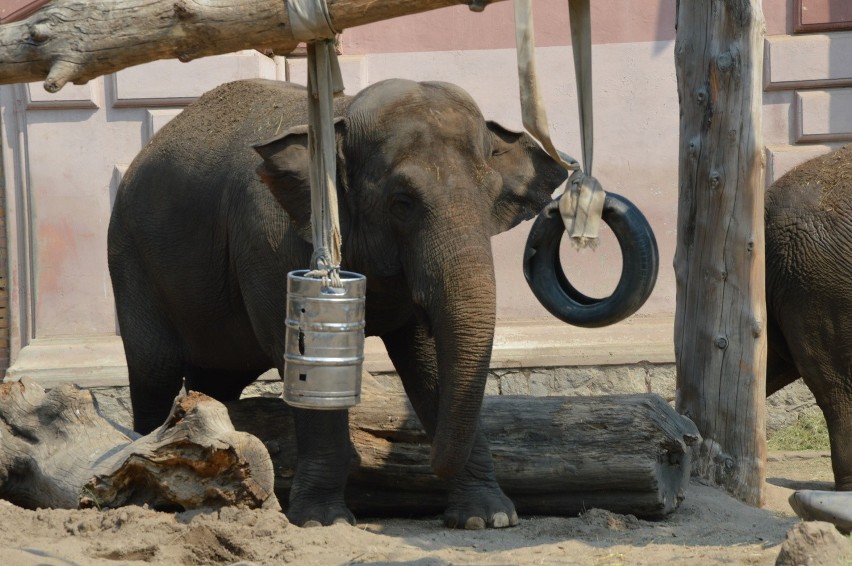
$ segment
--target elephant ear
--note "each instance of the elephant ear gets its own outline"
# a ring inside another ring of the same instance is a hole
[[[491,154],[488,159],[489,165],[501,175],[503,180],[501,193],[496,198],[493,209],[494,225],[494,234],[510,229],[523,221],[535,217],[552,199],[552,194],[567,178],[568,172],[557,163],[526,133],[511,131],[493,121],[486,122],[491,138]]]
[[[291,219],[298,234],[308,242],[312,242],[311,218],[310,155],[308,144],[308,125],[301,125],[289,129],[281,134],[252,146],[263,160],[256,170],[261,179]],[[345,169],[342,150],[342,141],[347,127],[345,119],[338,117],[335,121],[338,193],[345,191]],[[344,223],[346,212],[344,201],[339,195],[338,201],[341,224]]]

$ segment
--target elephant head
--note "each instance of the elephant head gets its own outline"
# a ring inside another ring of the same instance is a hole
[[[433,434],[432,469],[441,477],[451,477],[466,463],[473,443],[490,360],[496,313],[496,292],[490,237],[535,216],[551,199],[551,194],[568,176],[527,134],[513,132],[485,119],[471,97],[459,87],[443,82],[416,82],[394,79],[372,85],[350,100],[343,118],[336,121],[339,199],[345,268],[367,274],[368,287],[390,280],[406,290],[410,308],[431,331],[436,345],[439,382],[438,418]],[[298,127],[255,147],[264,160],[258,172],[305,239],[310,240],[310,195],[306,130]]]

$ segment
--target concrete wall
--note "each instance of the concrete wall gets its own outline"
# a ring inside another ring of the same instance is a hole
[[[228,80],[256,76],[305,82],[305,60],[295,57],[270,59],[252,51],[184,63],[164,61],[133,68],[49,95],[38,84],[0,86],[0,116],[8,229],[11,378],[30,375],[48,385],[67,380],[90,385],[121,385],[127,380],[106,265],[106,230],[113,194],[124,170],[151,135],[203,91]],[[660,244],[661,266],[658,284],[648,303],[632,319],[601,330],[574,329],[552,318],[536,301],[524,282],[520,265],[529,222],[494,238],[498,293],[498,325],[493,362],[494,371],[542,367],[671,364],[675,284],[672,269],[676,224],[678,108],[673,59],[675,0],[596,0],[593,4],[595,136],[595,172],[605,188],[631,198],[650,219]],[[474,95],[486,117],[517,129],[521,125],[510,2],[501,2],[478,14],[456,7],[347,30],[342,35],[342,62],[348,94],[388,77],[455,81]],[[841,54],[852,39],[852,31],[791,37],[793,0],[765,0],[767,23],[767,88],[764,115],[770,181],[797,163],[852,138],[852,99],[845,85],[852,84],[852,69]],[[575,91],[565,0],[540,0],[535,4],[539,67],[554,140],[561,149],[578,157],[580,153]],[[606,235],[596,253],[563,250],[563,263],[573,282],[588,293],[602,295],[614,289],[621,261],[616,242]],[[367,368],[379,372],[391,369],[379,342],[369,341]]]

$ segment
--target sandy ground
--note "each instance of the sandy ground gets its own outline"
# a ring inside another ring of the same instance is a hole
[[[120,564],[295,564],[309,566],[360,564],[413,566],[578,564],[601,565],[630,564],[774,564],[786,532],[798,521],[785,501],[793,489],[831,489],[830,462],[826,454],[773,454],[768,464],[767,484],[768,500],[765,509],[751,508],[710,487],[693,483],[681,508],[663,522],[649,522],[594,509],[576,518],[524,517],[516,528],[470,532],[446,530],[437,519],[362,519],[357,527],[340,525],[324,528],[301,529],[290,525],[281,513],[228,508],[216,513],[160,513],[136,507],[104,511],[90,510],[25,510],[0,500],[0,563],[9,566],[43,564],[113,565]]]

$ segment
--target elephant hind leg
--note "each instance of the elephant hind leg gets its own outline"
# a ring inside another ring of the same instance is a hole
[[[119,317],[127,362],[134,430],[142,434],[147,434],[164,423],[168,416],[174,399],[179,393],[183,383],[184,361],[177,337],[168,325],[148,317],[133,316],[126,314]]]
[[[114,292],[119,326],[127,363],[134,430],[142,434],[147,434],[165,422],[175,397],[182,387],[185,362],[180,337],[161,306],[147,273],[132,248],[111,241],[110,254],[110,271]],[[115,250],[121,246],[121,253]]]
[[[837,399],[832,400],[832,406],[825,406],[817,399],[823,411],[825,417],[829,435],[833,474],[835,479],[835,490],[840,491],[852,491],[852,390],[847,390],[846,402],[843,406]]]
[[[241,371],[206,369],[188,363],[185,372],[185,387],[187,391],[197,391],[222,402],[239,400],[244,388],[259,377],[263,370],[253,370]]]
[[[804,382],[813,394],[815,399],[825,418],[829,437],[832,465],[835,482],[835,489],[839,491],[852,491],[852,369],[848,353],[840,349],[824,355],[813,356],[801,355],[797,360]]]
[[[777,324],[770,318],[768,329],[768,348],[766,378],[766,395],[769,396],[797,380],[800,376],[792,357],[783,334]]]

